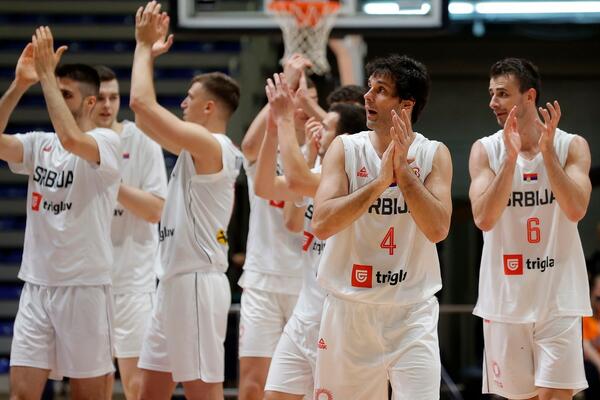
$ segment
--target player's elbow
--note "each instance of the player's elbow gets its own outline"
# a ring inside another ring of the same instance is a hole
[[[440,242],[445,239],[448,235],[449,231],[449,226],[438,225],[438,226],[433,227],[426,235],[429,241],[433,242],[431,243],[436,243]]]
[[[146,220],[146,221],[150,223],[155,224],[159,222],[161,218],[161,213],[162,212],[153,210],[152,212],[147,215]]]
[[[129,104],[130,109],[136,114],[136,116],[142,115],[148,111],[149,107],[149,102],[143,96],[131,93]]]
[[[302,193],[302,190],[304,186],[305,180],[301,179],[293,174],[288,174],[290,175],[286,175],[286,184],[288,189],[294,193]]]
[[[311,225],[313,232],[317,238],[321,240],[325,240],[332,236],[333,236],[334,232],[330,225],[325,219],[318,217],[318,215],[315,211],[315,213],[312,220]]]
[[[268,200],[272,200],[269,196],[269,192],[264,185],[258,182],[258,180],[254,180],[254,191],[255,195],[263,199]]]
[[[303,221],[302,219],[300,220],[292,218],[286,218],[284,222],[284,224],[287,230],[291,232],[296,232],[294,233],[301,232],[303,229]]]
[[[586,213],[586,207],[574,207],[565,212],[567,218],[572,222],[577,223],[582,219],[583,219]]]
[[[474,222],[477,227],[478,228],[482,231],[485,232],[489,231],[493,228],[494,224],[494,221],[490,218],[483,215],[480,215],[474,214]]]
[[[241,145],[241,149],[243,154],[246,159],[251,160],[256,160],[259,150],[260,144],[249,137],[252,136],[247,134],[242,141]]]

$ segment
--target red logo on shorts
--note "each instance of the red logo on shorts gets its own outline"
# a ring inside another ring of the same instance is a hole
[[[326,350],[327,349],[327,345],[324,339],[322,338],[320,338],[318,342],[318,348],[322,350]]]
[[[332,392],[328,390],[323,388],[318,388],[320,389],[315,389],[315,400],[334,400]]]
[[[497,362],[493,361],[492,364],[492,370],[495,377],[499,378],[501,375],[500,367],[499,366]]]
[[[368,172],[366,168],[366,167],[363,166],[358,172],[357,175],[358,177],[362,177],[364,178],[368,177]]]
[[[364,265],[354,264],[352,270],[351,285],[355,287],[372,288],[372,266]]]
[[[278,201],[270,200],[269,203],[270,206],[278,208],[284,208],[285,202],[283,201]]]
[[[504,275],[523,275],[523,256],[520,254],[503,254]]]
[[[35,211],[39,211],[40,205],[42,200],[42,196],[41,194],[36,192],[32,192],[32,210]]]

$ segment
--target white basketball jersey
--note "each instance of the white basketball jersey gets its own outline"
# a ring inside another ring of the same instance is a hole
[[[302,287],[294,312],[302,321],[311,322],[320,322],[326,293],[317,282],[317,273],[322,254],[325,247],[325,241],[317,238],[314,234],[312,226],[312,220],[314,209],[314,200],[311,198],[306,198],[307,202],[304,218],[304,242],[302,248],[302,257],[304,262]],[[321,166],[313,168],[313,172],[321,173]]]
[[[378,304],[413,304],[429,298],[442,287],[436,247],[419,229],[415,223],[399,188],[394,185],[386,189],[364,214],[345,229],[328,239],[319,267],[318,280],[322,287],[337,296],[353,301]],[[379,174],[381,161],[369,138],[370,132],[363,132],[341,137],[345,153],[345,169],[349,183],[349,194],[366,185]],[[423,183],[431,171],[433,158],[440,142],[432,141],[417,133],[408,153],[408,159],[414,159],[410,166]]]
[[[111,283],[110,273],[113,260],[113,251],[110,239],[110,226],[119,186],[120,175],[121,145],[118,134],[109,129],[97,128],[84,133],[94,138],[98,146],[101,161],[99,165],[90,162],[65,150],[56,134],[43,132],[14,135],[23,143],[23,162],[8,164],[13,172],[29,175],[27,203],[27,221],[25,233],[24,248],[19,278],[33,284],[51,286],[103,285]]]
[[[244,273],[239,283],[243,288],[253,288],[275,293],[298,294],[302,285],[302,268],[303,264],[301,254],[302,234],[289,232],[285,227],[283,217],[284,202],[266,200],[254,195],[253,182],[257,163],[250,165],[246,162],[245,167],[248,178],[248,188],[251,211],[250,216]],[[278,175],[282,173],[281,165],[278,161]]]
[[[542,155],[538,153],[533,159],[527,160],[519,155],[514,173],[511,193],[508,205],[492,230],[483,233],[484,241],[480,272],[479,295],[474,314],[490,320],[513,323],[527,323],[546,320],[553,317],[591,315],[587,276],[584,256],[576,224],[568,219],[560,207],[551,190]],[[501,130],[480,140],[487,152],[490,168],[497,174],[505,158],[505,150]],[[560,164],[564,167],[568,153],[569,145],[574,136],[557,129],[554,144]]]
[[[172,172],[159,229],[161,264],[158,275],[158,279],[165,280],[176,275],[192,272],[225,272],[228,265],[228,247],[227,230],[232,212],[234,200],[234,185],[242,164],[242,154],[224,134],[213,134],[221,146],[223,169],[217,173],[205,175],[197,175],[191,153],[182,149]]]
[[[160,261],[158,255],[158,233],[157,224],[150,223],[135,215],[120,204],[116,205],[112,220],[111,235],[114,253],[114,262],[112,272],[113,293],[150,292],[156,289],[156,273]],[[123,121],[123,130],[120,135],[122,144],[122,183],[129,185],[162,198],[166,198],[167,182],[165,163],[161,147],[137,128],[135,124],[129,121]]]

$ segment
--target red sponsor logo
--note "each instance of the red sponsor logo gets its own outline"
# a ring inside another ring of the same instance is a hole
[[[34,192],[32,194],[32,206],[31,206],[33,211],[39,211],[43,196],[40,193]]]
[[[320,338],[318,342],[318,348],[322,350],[326,350],[327,349],[327,345],[324,339],[322,338]]]
[[[52,150],[52,146],[51,145],[43,147],[43,152],[50,152]]]
[[[523,275],[523,256],[520,254],[503,254],[504,275]]]
[[[366,168],[366,167],[363,166],[359,171],[357,174],[358,177],[362,177],[364,178],[368,177],[368,172]]]
[[[351,285],[355,287],[372,288],[372,266],[364,265],[354,264],[352,270]]]
[[[319,389],[315,389],[315,400],[333,400],[334,398],[332,392],[324,388],[317,388]]]
[[[501,376],[501,371],[499,366],[497,362],[495,361],[493,361],[492,364],[492,369],[494,376],[498,378],[499,377]]]
[[[269,203],[270,206],[278,208],[284,208],[285,202],[283,201],[278,201],[270,200]]]
[[[130,154],[127,152],[126,152],[122,154],[123,159],[128,159],[130,158]]]
[[[314,239],[314,235],[311,233],[307,231],[304,231],[303,234],[304,234],[304,238],[303,251],[308,251],[308,250]]]

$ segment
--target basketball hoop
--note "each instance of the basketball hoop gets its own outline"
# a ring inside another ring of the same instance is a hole
[[[272,0],[268,5],[268,9],[275,17],[282,31],[285,49],[283,60],[287,60],[293,53],[299,53],[310,59],[313,64],[311,71],[319,75],[329,72],[330,67],[327,61],[326,52],[329,35],[340,7],[339,1],[311,0]]]

